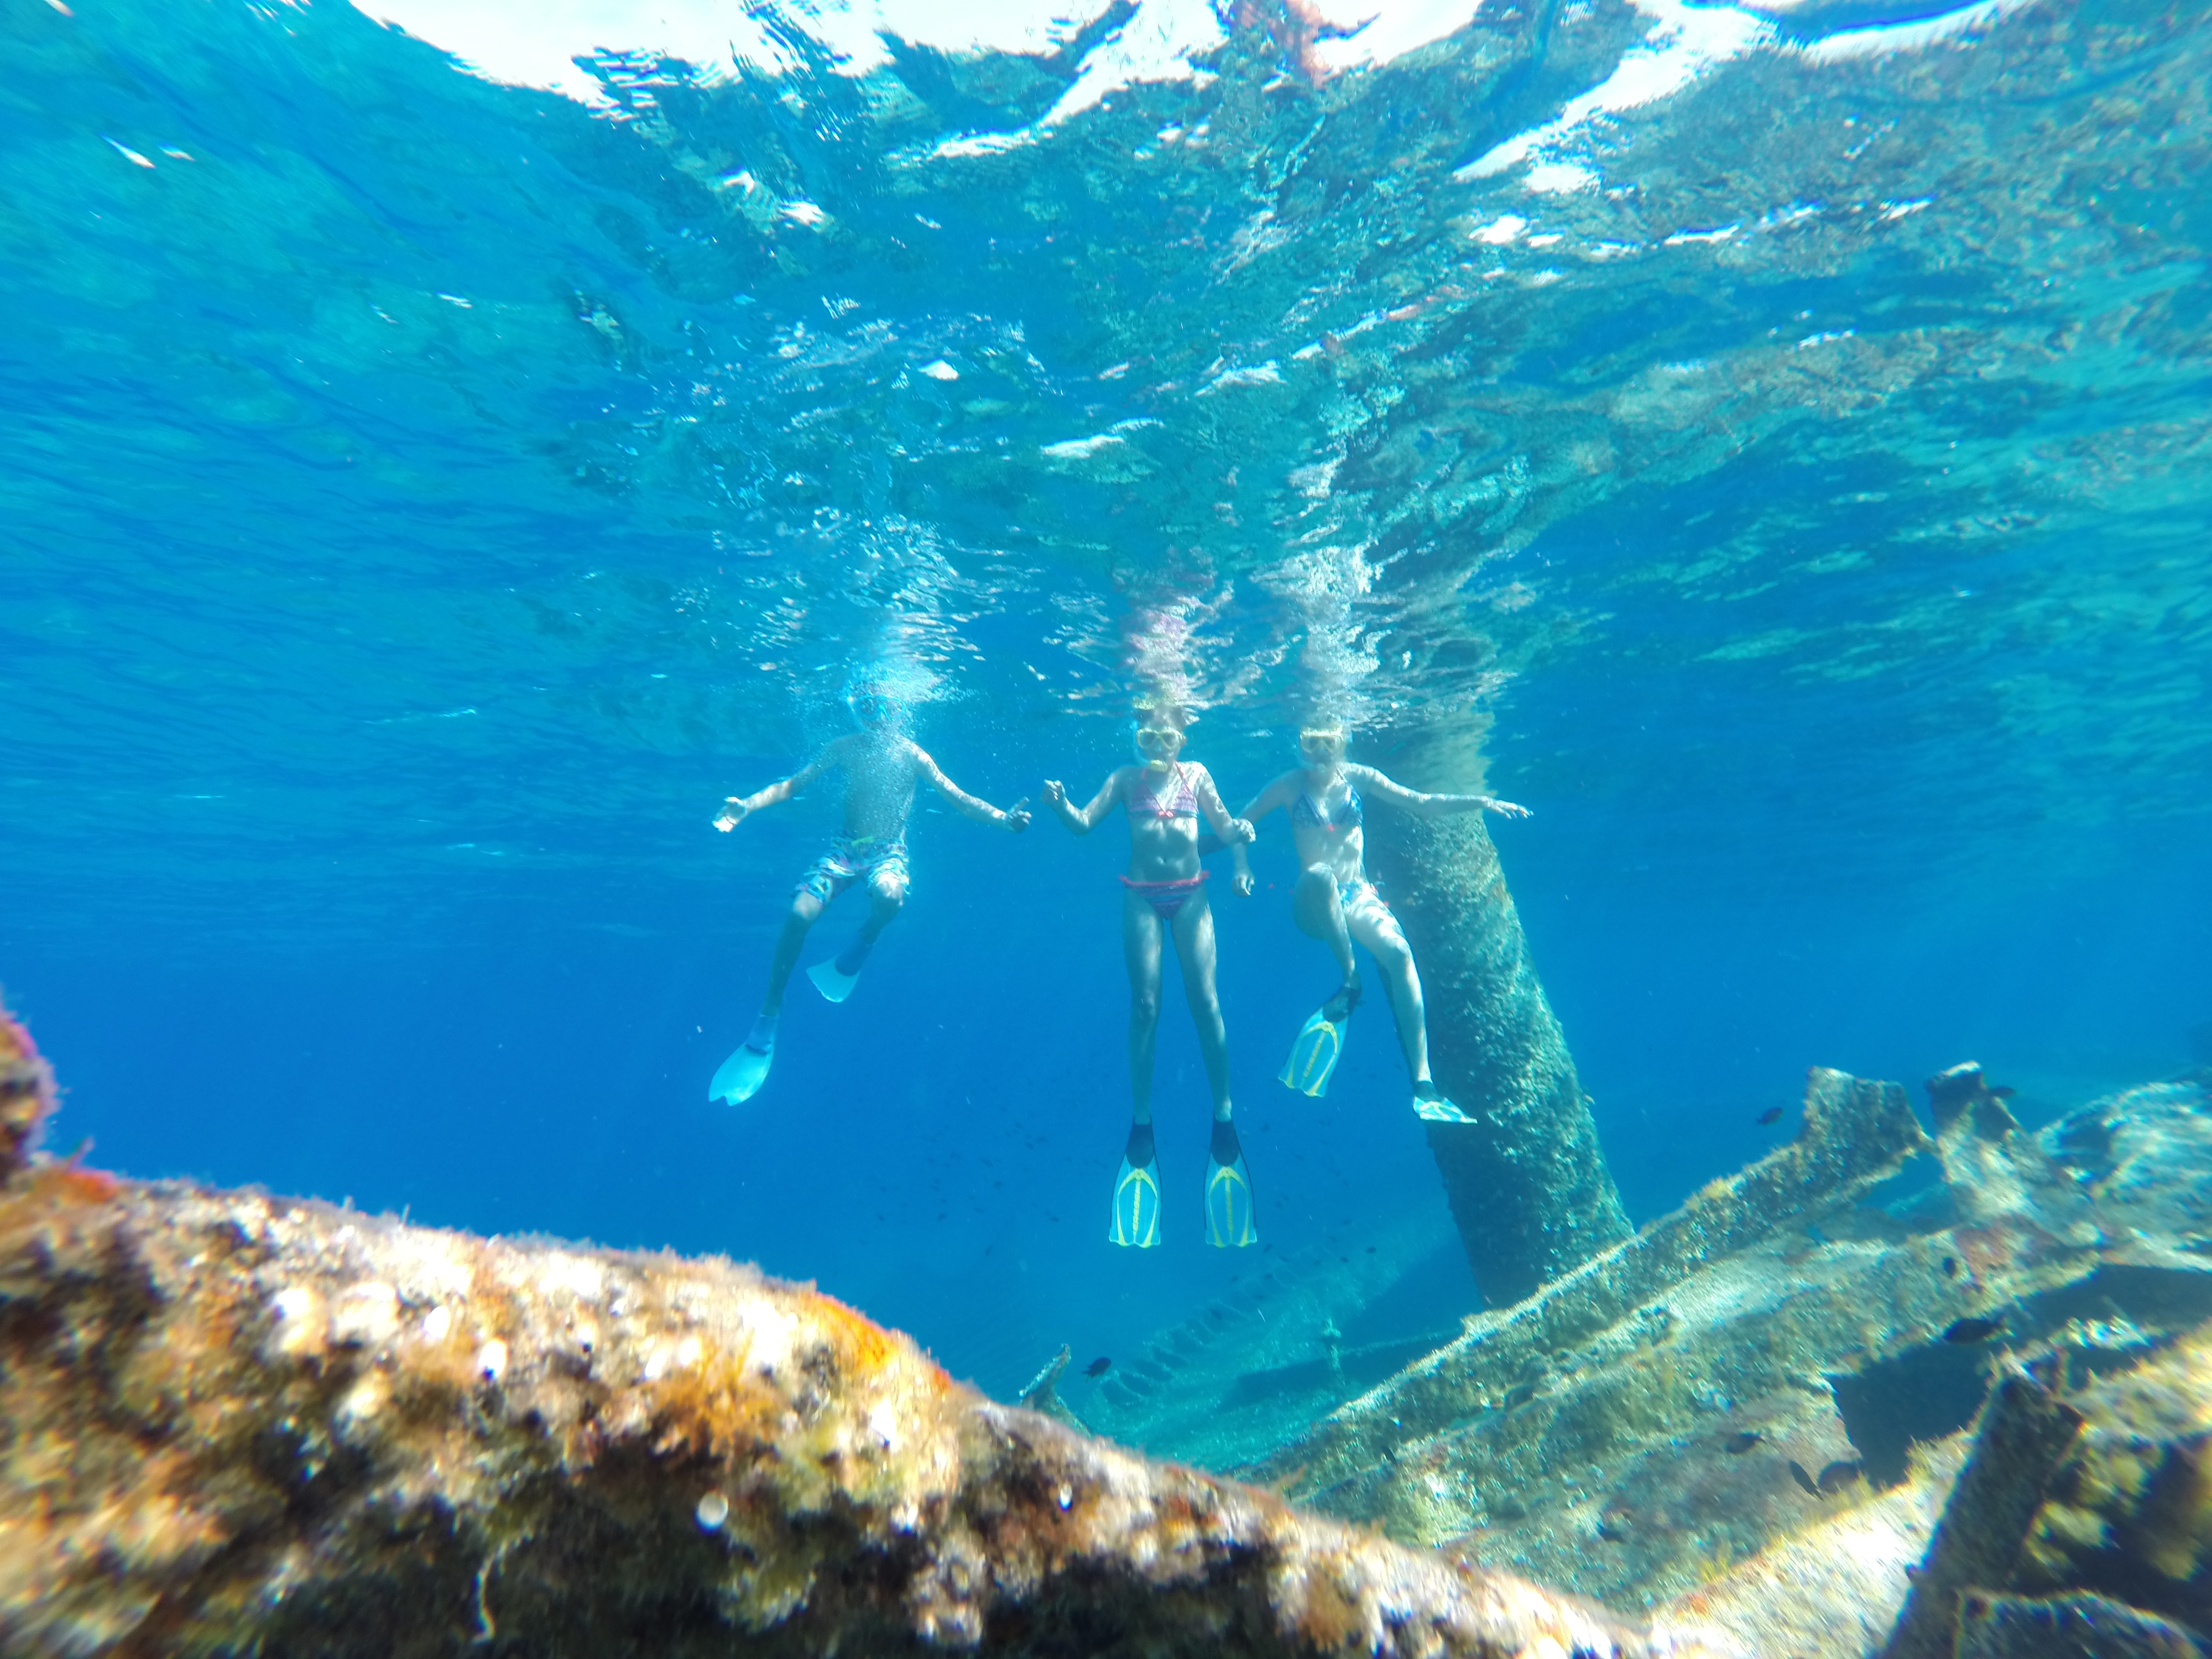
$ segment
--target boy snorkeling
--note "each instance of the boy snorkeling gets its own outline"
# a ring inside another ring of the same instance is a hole
[[[1238,846],[1252,838],[1252,826],[1229,815],[1205,766],[1179,758],[1189,716],[1177,706],[1158,706],[1146,710],[1135,738],[1138,763],[1116,768],[1088,805],[1076,809],[1058,779],[1045,782],[1042,799],[1075,835],[1086,835],[1119,804],[1126,807],[1131,834],[1131,859],[1122,881],[1122,939],[1133,999],[1127,1039],[1133,1116],[1114,1192],[1109,1242],[1145,1249],[1160,1244],[1161,1189],[1155,1152],[1151,1100],[1165,939],[1173,939],[1212,1097],[1213,1126],[1205,1198],[1208,1241],[1218,1248],[1258,1243],[1249,1179],[1232,1121],[1225,1031],[1215,983],[1216,939],[1198,848],[1201,814],[1223,842]],[[1235,885],[1241,895],[1251,892],[1250,877],[1240,868]]]
[[[715,1073],[708,1097],[740,1103],[759,1091],[772,1065],[776,1028],[787,985],[811,926],[842,893],[856,884],[866,886],[870,911],[851,942],[834,958],[817,964],[808,974],[829,1001],[841,1003],[850,994],[874,942],[902,908],[909,878],[904,830],[919,781],[926,781],[946,796],[963,816],[1020,833],[1030,821],[1025,799],[1005,811],[962,791],[904,732],[907,708],[880,681],[866,678],[848,686],[844,700],[858,729],[831,741],[802,769],[746,797],[729,796],[714,826],[726,833],[759,809],[789,799],[832,769],[844,772],[842,830],[797,885],[771,960],[768,988],[750,1034]]]
[[[1279,775],[1245,807],[1243,817],[1253,824],[1279,807],[1288,812],[1302,872],[1293,894],[1293,915],[1301,930],[1328,945],[1342,975],[1341,988],[1301,1028],[1279,1080],[1311,1096],[1322,1096],[1340,1052],[1346,1026],[1363,990],[1352,950],[1353,940],[1366,947],[1380,968],[1413,1087],[1413,1110],[1426,1121],[1465,1123],[1473,1120],[1439,1092],[1430,1074],[1423,991],[1409,945],[1397,921],[1364,872],[1364,788],[1379,801],[1422,818],[1487,810],[1525,818],[1527,808],[1486,795],[1428,794],[1409,790],[1372,768],[1346,763],[1347,732],[1341,723],[1325,722],[1303,729],[1297,740],[1303,765]],[[1249,880],[1246,854],[1241,843],[1231,849],[1240,885]]]

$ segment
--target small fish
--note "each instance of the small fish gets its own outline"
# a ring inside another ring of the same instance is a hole
[[[1083,1374],[1091,1378],[1099,1378],[1110,1370],[1113,1363],[1109,1357],[1101,1356],[1090,1362],[1085,1368]]]
[[[1792,1479],[1809,1495],[1820,1497],[1820,1488],[1814,1480],[1797,1461],[1790,1460],[1787,1465]]]
[[[1724,1443],[1723,1449],[1730,1455],[1740,1455],[1747,1453],[1763,1441],[1763,1434],[1755,1431],[1743,1431],[1732,1435]]]
[[[1988,1093],[2000,1101],[2008,1100],[2015,1097],[2018,1091],[2014,1087],[2008,1085],[1993,1085],[1988,1089]]]
[[[1824,1495],[1834,1493],[1862,1474],[1862,1464],[1856,1460],[1838,1460],[1829,1463],[1821,1469],[1816,1483],[1817,1491]]]
[[[1778,1106],[1767,1109],[1758,1115],[1754,1121],[1759,1126],[1769,1126],[1778,1122],[1784,1115],[1784,1109]]]
[[[1948,1279],[1956,1277],[1958,1265],[1954,1256],[1946,1255],[1941,1260],[1941,1268]]]
[[[1961,1345],[1980,1343],[2003,1331],[2004,1326],[2001,1321],[1976,1317],[1962,1317],[1952,1322],[1942,1333],[1942,1340]]]
[[[1625,1542],[1634,1537],[1640,1519],[1635,1510],[1617,1498],[1607,1504],[1601,1511],[1595,1528],[1598,1537],[1607,1541]]]

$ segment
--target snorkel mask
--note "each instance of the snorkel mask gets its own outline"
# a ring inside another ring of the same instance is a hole
[[[1133,735],[1133,748],[1137,760],[1152,772],[1164,773],[1171,769],[1185,738],[1181,730],[1156,716],[1147,718],[1138,726]]]
[[[1297,745],[1301,761],[1309,767],[1328,767],[1342,763],[1347,745],[1347,733],[1340,725],[1316,725],[1306,726],[1298,732]]]
[[[908,713],[905,702],[877,681],[868,680],[848,685],[843,696],[848,713],[860,729],[877,732],[896,730],[903,726]]]

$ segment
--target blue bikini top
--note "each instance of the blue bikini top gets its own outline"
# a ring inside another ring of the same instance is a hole
[[[1342,831],[1361,826],[1364,823],[1364,806],[1357,787],[1347,781],[1347,811],[1342,821],[1333,820],[1310,793],[1303,790],[1291,809],[1291,817],[1295,825],[1316,828],[1328,832]]]

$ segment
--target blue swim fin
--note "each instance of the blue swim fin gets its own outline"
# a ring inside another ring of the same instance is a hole
[[[1258,1244],[1251,1183],[1232,1122],[1217,1119],[1214,1125],[1205,1197],[1208,1243],[1218,1248],[1245,1247]]]
[[[1476,1121],[1439,1091],[1432,1081],[1423,1081],[1414,1085],[1413,1108],[1418,1116],[1426,1121],[1470,1125]]]
[[[1115,1182],[1109,1238],[1110,1243],[1132,1248],[1155,1248],[1162,1243],[1160,1232],[1161,1191],[1152,1133],[1150,1124],[1133,1125]]]
[[[836,957],[818,963],[808,969],[808,976],[828,1001],[840,1005],[851,994],[872,949],[873,941],[857,937]]]
[[[1329,1080],[1342,1051],[1348,1012],[1339,1020],[1329,1018],[1334,1001],[1311,1015],[1297,1034],[1279,1080],[1285,1085],[1315,1097],[1325,1096]]]
[[[817,963],[807,970],[808,976],[828,1001],[837,1005],[847,1000],[859,980],[858,971],[848,975],[840,969],[834,957]]]
[[[765,1051],[748,1045],[740,1045],[720,1066],[709,1085],[708,1100],[726,1099],[732,1104],[742,1103],[757,1092],[767,1079],[773,1060],[774,1047],[772,1037]]]

